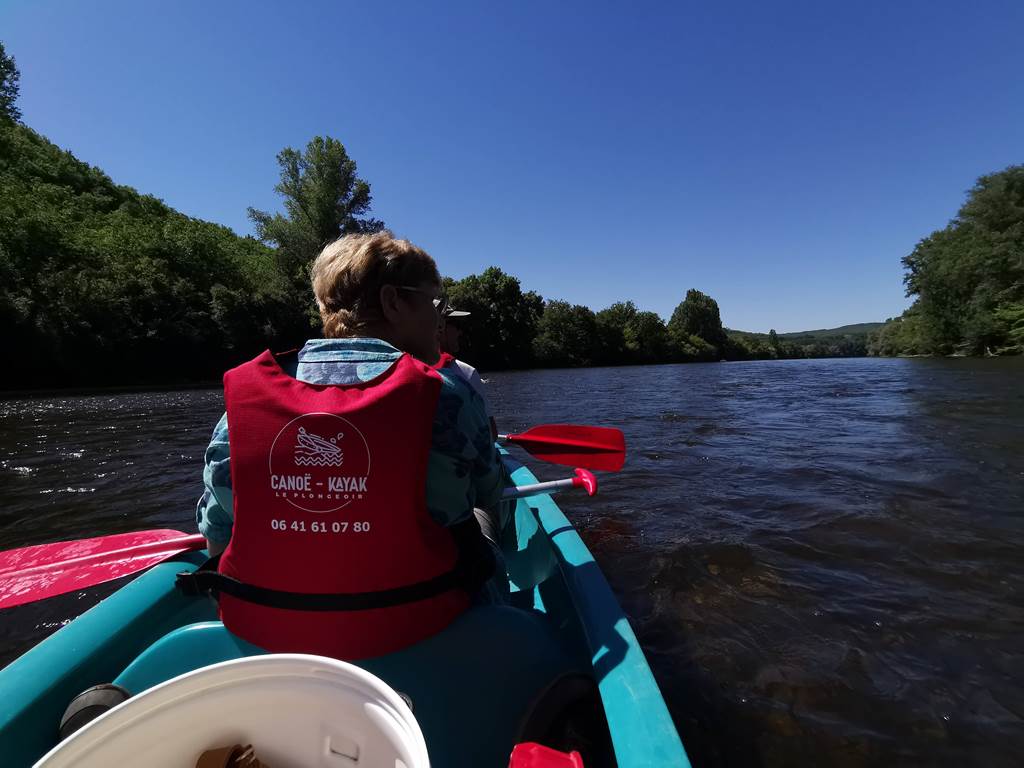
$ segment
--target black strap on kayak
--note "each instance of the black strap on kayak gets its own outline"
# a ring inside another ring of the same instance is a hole
[[[175,585],[186,595],[195,596],[210,593],[215,595],[224,594],[249,602],[272,608],[306,611],[353,611],[393,607],[434,597],[464,584],[457,571],[450,571],[428,580],[401,587],[378,591],[358,593],[296,593],[265,588],[245,583],[217,571],[220,554],[206,561],[197,571],[177,573]]]

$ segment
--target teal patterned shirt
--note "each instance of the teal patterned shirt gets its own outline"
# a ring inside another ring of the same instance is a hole
[[[483,400],[459,375],[441,369],[442,384],[434,418],[426,481],[426,501],[429,512],[440,525],[448,526],[467,520],[474,507],[489,507],[499,502],[505,483],[505,476],[497,449],[493,442]],[[318,384],[349,384],[367,381],[381,374],[403,354],[390,344],[375,338],[309,340],[298,354],[296,371],[288,371],[301,381]],[[205,455],[204,492],[197,505],[196,518],[200,533],[214,543],[225,545],[230,539],[233,521],[233,501],[229,463],[228,425],[226,413],[217,424]]]

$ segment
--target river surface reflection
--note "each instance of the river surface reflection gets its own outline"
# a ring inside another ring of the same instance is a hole
[[[584,535],[633,622],[696,765],[1019,765],[1024,749],[1024,382],[1024,360],[862,360],[739,363],[502,373],[487,378],[502,432],[554,421],[616,425],[626,433],[630,456],[622,473],[602,477],[602,493],[594,499],[563,497],[563,507]],[[0,402],[0,548],[154,527],[192,529],[204,448],[224,404],[219,390],[10,399]],[[0,613],[0,661],[6,662],[110,591],[117,584]],[[531,463],[543,480],[561,476],[561,469]]]

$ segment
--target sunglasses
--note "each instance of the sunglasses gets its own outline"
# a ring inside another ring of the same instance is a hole
[[[430,297],[432,303],[435,310],[439,317],[443,315],[449,305],[448,298],[444,295],[438,295],[431,291],[427,291],[418,287],[408,286],[396,286],[397,289],[421,294]]]

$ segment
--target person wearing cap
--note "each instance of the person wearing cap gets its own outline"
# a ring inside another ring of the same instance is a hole
[[[441,320],[438,335],[441,356],[433,366],[438,369],[447,369],[461,376],[478,396],[481,400],[491,428],[492,438],[496,440],[498,432],[482,378],[474,367],[457,358],[461,345],[462,328],[460,323],[461,319],[471,316],[471,312],[456,309],[445,301],[441,309]]]
[[[446,298],[440,300],[438,306],[440,317],[438,333],[440,356],[432,367],[453,372],[464,379],[478,398],[487,416],[492,440],[497,440],[498,433],[482,379],[475,368],[456,357],[460,350],[462,333],[461,320],[472,315],[469,311],[459,310],[449,304]],[[499,572],[505,565],[500,543],[502,530],[512,517],[513,504],[480,504],[472,510],[485,537],[491,543]],[[498,587],[501,596],[504,583]]]

